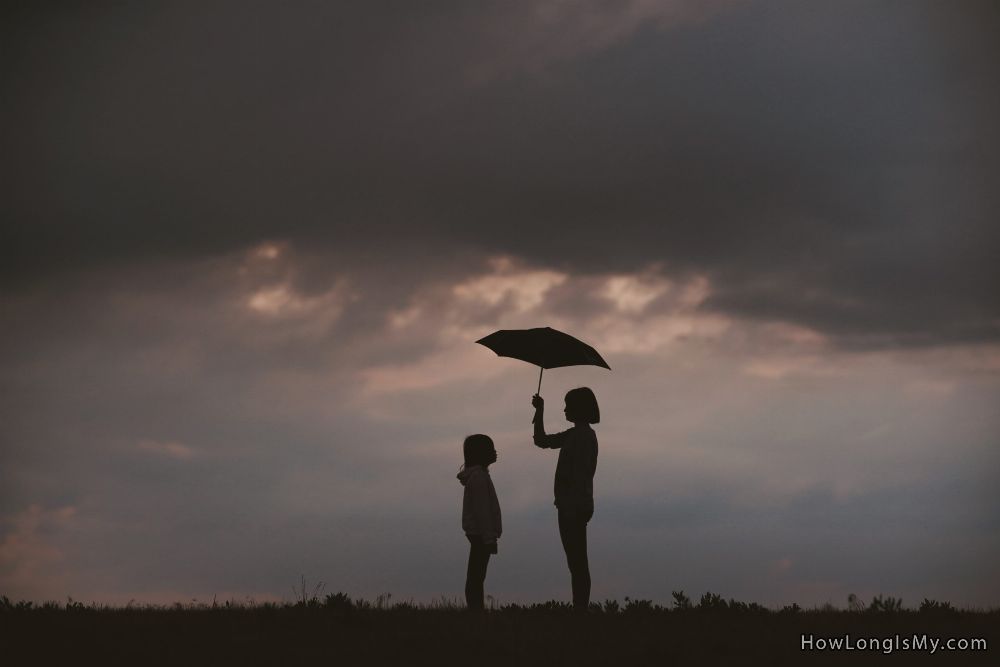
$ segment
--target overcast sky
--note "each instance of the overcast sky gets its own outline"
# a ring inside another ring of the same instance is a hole
[[[1000,224],[1000,13],[993,2],[757,2],[749,0],[538,0],[534,2],[52,3],[5,10],[0,22],[0,180],[0,593],[16,598],[121,602],[290,598],[302,575],[334,592],[425,601],[462,595],[467,544],[461,532],[460,442],[468,433],[490,433],[500,454],[491,471],[504,513],[504,533],[486,588],[500,603],[570,597],[550,492],[556,456],[531,445],[530,404],[538,370],[473,344],[494,329],[553,325],[594,344],[611,366],[552,370],[543,383],[550,430],[561,428],[561,397],[574,386],[592,386],[602,407],[595,515],[589,527],[594,598],[670,598],[670,590],[706,591],[767,604],[846,604],[847,594],[938,598],[965,605],[1000,606]]]

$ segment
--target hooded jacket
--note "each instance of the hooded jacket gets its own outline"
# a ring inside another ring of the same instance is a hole
[[[464,469],[458,473],[457,478],[464,487],[462,521],[462,528],[467,535],[480,535],[484,543],[494,543],[501,536],[502,530],[501,512],[495,489],[487,469],[481,465],[475,465]]]

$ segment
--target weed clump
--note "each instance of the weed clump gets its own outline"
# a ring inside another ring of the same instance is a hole
[[[884,598],[880,595],[873,596],[873,598],[866,611],[872,613],[897,613],[902,611],[902,599],[889,596]]]
[[[924,598],[919,607],[919,613],[936,614],[953,614],[957,612],[957,610],[949,601],[941,602],[932,599]]]

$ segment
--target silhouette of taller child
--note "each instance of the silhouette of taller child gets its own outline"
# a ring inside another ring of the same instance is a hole
[[[589,605],[591,586],[587,549],[587,525],[594,513],[593,480],[597,465],[598,445],[596,434],[590,425],[600,422],[599,407],[594,393],[586,386],[569,391],[566,395],[564,411],[567,421],[574,423],[573,428],[554,434],[546,434],[544,427],[544,399],[537,394],[532,397],[532,404],[535,409],[534,423],[534,444],[539,447],[560,450],[554,481],[554,491],[560,535],[571,576],[574,608],[584,612]]]

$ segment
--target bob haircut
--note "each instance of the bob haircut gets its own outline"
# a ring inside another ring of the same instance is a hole
[[[589,424],[596,424],[600,422],[600,412],[596,397],[593,392],[589,387],[580,387],[569,391],[565,397],[565,402],[569,412],[570,421],[583,421]]]
[[[486,466],[496,461],[497,457],[493,441],[489,436],[481,434],[474,434],[465,438],[463,445],[464,462],[466,467],[477,465],[482,465]]]

